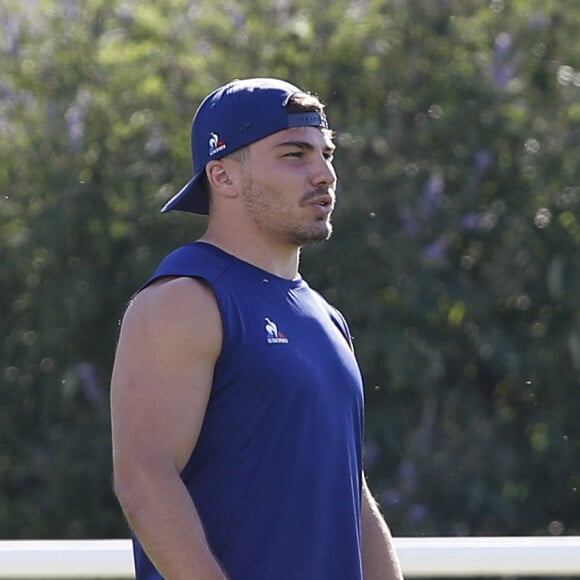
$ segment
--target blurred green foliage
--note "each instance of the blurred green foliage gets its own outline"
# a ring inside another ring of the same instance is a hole
[[[332,241],[303,252],[303,275],[347,315],[367,385],[366,471],[396,535],[580,534],[580,430],[580,60],[580,15],[575,0],[366,0],[210,1],[6,0],[0,9],[0,538],[118,537],[128,533],[112,494],[107,390],[119,321],[127,301],[167,251],[201,234],[205,218],[159,214],[159,208],[190,176],[189,126],[192,113],[206,93],[235,77],[274,76],[285,78],[322,96],[338,142],[339,201]]]

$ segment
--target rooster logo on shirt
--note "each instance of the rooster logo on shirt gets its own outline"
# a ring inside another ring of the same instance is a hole
[[[265,321],[266,341],[270,344],[288,343],[288,339],[285,334],[278,330],[278,325],[267,317],[266,316]]]

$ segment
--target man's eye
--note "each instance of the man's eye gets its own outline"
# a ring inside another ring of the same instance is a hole
[[[285,155],[288,157],[295,157],[299,158],[303,156],[303,152],[301,151],[296,151],[294,152],[290,152]]]

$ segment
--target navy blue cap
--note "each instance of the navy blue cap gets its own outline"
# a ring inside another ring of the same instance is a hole
[[[324,113],[313,112],[299,113],[288,113],[287,106],[292,94],[305,92],[295,86],[282,80],[267,78],[255,78],[243,80],[236,80],[214,91],[201,104],[194,117],[191,132],[191,145],[194,164],[194,176],[176,195],[165,204],[161,211],[179,210],[201,214],[208,214],[209,208],[208,194],[200,186],[207,162],[222,158],[250,144],[279,131],[293,127],[308,126],[329,128]]]

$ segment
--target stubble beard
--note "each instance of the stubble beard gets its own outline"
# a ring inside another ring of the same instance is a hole
[[[252,181],[248,180],[244,187],[244,203],[255,224],[261,229],[282,238],[289,244],[298,247],[320,243],[328,240],[333,232],[333,226],[329,216],[318,220],[312,224],[285,221],[283,216],[272,211],[272,205],[267,200],[282,200],[275,190],[264,191],[255,187]],[[306,193],[302,200],[307,200],[314,193]]]
[[[333,230],[332,223],[328,220],[316,222],[313,226],[308,227],[304,226],[297,226],[293,228],[288,228],[287,233],[286,231],[288,241],[298,247],[319,243],[326,241],[331,237]]]

